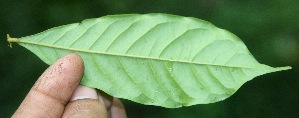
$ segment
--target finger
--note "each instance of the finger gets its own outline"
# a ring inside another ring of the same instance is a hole
[[[98,100],[98,96],[96,91],[95,89],[83,86],[80,85],[76,90],[74,93],[70,103],[67,106],[63,115],[63,118],[79,117],[94,118],[107,118],[108,116],[106,108],[104,103],[103,100]]]
[[[127,118],[125,110],[125,108],[119,99],[115,98],[114,97],[113,102],[111,108],[111,118]]]
[[[30,91],[22,103],[13,116],[14,117],[61,117],[64,110],[66,104],[69,100],[72,94],[75,90],[79,83],[82,77],[84,67],[83,65],[83,61],[79,55],[72,53],[63,57],[58,60],[45,71],[40,77]]]
[[[115,98],[114,98],[111,96],[102,91],[98,90],[99,99],[102,99],[106,107],[108,114],[109,118],[124,118],[128,117],[126,115],[125,109],[123,105],[119,99]]]
[[[110,113],[111,106],[113,101],[113,97],[100,90],[97,90],[98,94],[98,97],[100,101],[101,99],[104,103],[106,107],[108,113]],[[108,114],[109,116],[111,115],[109,114]]]

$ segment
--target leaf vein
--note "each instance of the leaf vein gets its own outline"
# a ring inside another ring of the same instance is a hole
[[[77,28],[79,25],[77,25],[77,26],[67,30],[68,31],[64,32],[65,33],[58,38],[56,39],[58,40],[56,40],[51,44],[55,45],[57,42],[59,40],[66,34],[70,31],[72,31],[72,30]]]
[[[207,44],[201,49],[196,53],[192,59],[193,62],[195,58],[199,55],[201,51],[205,49],[205,48],[210,45],[215,41],[213,41]]]
[[[48,62],[52,62],[51,61],[49,58],[44,52],[41,48],[41,47],[36,46],[36,47],[44,56],[48,61]],[[33,44],[30,45],[35,46]]]
[[[92,44],[87,50],[90,50],[94,45],[98,40],[99,42],[99,39],[106,30],[115,22],[120,21],[118,20],[117,20],[113,22],[108,25],[100,35],[99,33],[99,37],[98,35],[97,40],[95,40]]]
[[[47,44],[33,42],[20,40],[20,41],[17,42],[20,43],[31,44],[33,45],[47,47],[54,48],[58,48],[64,50],[74,51],[78,52],[89,53],[105,55],[116,56],[127,57],[134,58],[149,59],[153,60],[168,61],[176,62],[181,63],[195,64],[202,65],[219,66],[223,67],[236,68],[243,68],[254,69],[257,67],[243,67],[239,66],[223,65],[207,63],[189,61],[177,60],[174,61],[169,59],[163,58],[159,58],[143,56],[129,55],[114,53],[106,52],[102,52],[91,50],[85,50],[76,48],[72,48],[60,46],[56,46]]]
[[[100,22],[97,22],[87,28],[81,35],[68,46],[66,47],[70,47],[81,38],[82,38],[83,35],[87,32],[88,32],[89,29],[95,26],[95,24],[99,23]],[[81,25],[82,25],[82,24],[81,23]]]
[[[166,23],[168,22],[162,22],[160,23],[159,23],[150,28],[150,29],[143,34],[136,40],[135,40],[125,52],[126,55],[127,53],[130,49],[136,45],[136,42],[141,41],[139,40],[151,31],[156,27],[161,24]],[[153,44],[152,48],[154,46]],[[156,40],[155,39],[155,41],[156,41]]]
[[[180,94],[185,94],[183,95],[177,95],[180,96],[189,96],[187,97],[192,98],[184,91],[183,86],[182,88],[178,82],[177,82],[175,78],[168,69],[169,68],[165,62],[164,61],[164,66],[163,66],[166,71],[168,75],[170,75],[171,78],[168,79],[171,80],[175,83],[176,86],[180,88],[181,92]],[[186,103],[183,101],[178,101],[181,103]],[[181,100],[183,100],[182,98]]]
[[[169,97],[167,99],[170,98],[172,98],[170,100],[174,101],[174,102],[178,102],[179,101],[175,101],[172,97],[170,97],[172,95],[168,93],[166,89],[162,84],[161,86],[161,81],[159,81],[159,78],[158,80],[157,75],[154,70],[152,64],[151,60],[148,60],[151,73],[154,75],[154,79],[156,80],[159,85],[159,87],[161,87],[163,91],[163,95],[164,94]]]
[[[208,71],[207,71],[209,75],[211,75],[210,79],[211,77],[212,81],[213,79],[215,83],[219,86],[221,86],[222,89],[228,90],[228,92],[226,90],[225,93],[228,93],[230,95],[232,94],[234,90],[231,88],[226,87],[223,83],[219,81],[217,77],[212,73],[209,66],[207,66]]]
[[[202,89],[209,90],[206,86],[203,85],[206,85],[202,83],[203,80],[197,75],[195,69],[194,71],[194,67],[191,63],[190,66],[190,67],[192,74],[197,78],[195,79],[200,86],[204,88]],[[200,80],[199,81],[199,79],[200,79]]]
[[[143,91],[144,91],[144,88],[139,85],[132,77],[126,69],[123,64],[120,58],[118,56],[117,58],[118,60],[122,69],[123,69],[125,73],[131,81],[131,82],[135,83],[135,86],[136,84],[141,91],[142,91],[141,94],[143,94],[148,98],[151,100],[153,99],[151,98],[146,95],[145,95]]]
[[[116,42],[114,41],[118,39],[117,38],[130,29],[132,25],[141,20],[137,20],[137,21],[132,22],[128,27],[115,37],[111,43],[105,50],[106,53],[107,49],[108,51],[110,47],[111,49],[111,46]]]
[[[44,39],[56,31],[53,31],[49,33],[49,34],[42,38],[38,41],[36,42],[40,42]]]
[[[112,80],[112,78],[110,77],[105,73],[104,72],[98,62],[97,62],[95,57],[94,54],[90,54],[92,55],[92,58],[94,62],[96,65],[97,70],[101,73],[103,73],[100,75],[105,75],[108,79],[106,80]],[[110,87],[109,90],[111,87],[110,85]],[[111,81],[110,82],[111,84]]]
[[[176,37],[169,43],[164,47],[158,57],[162,57],[160,56],[164,53],[165,49],[169,47],[169,45],[170,47],[172,43],[176,41],[174,40],[176,40],[182,36],[190,30],[187,30],[185,31],[181,34]]]

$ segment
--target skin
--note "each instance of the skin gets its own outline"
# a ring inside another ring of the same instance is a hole
[[[21,117],[24,118],[38,118],[51,117],[55,118],[62,117],[66,118],[71,117],[77,117],[100,118],[126,118],[126,115],[124,107],[121,102],[117,99],[110,96],[102,92],[99,92],[92,88],[85,87],[79,84],[83,74],[84,68],[84,64],[82,59],[78,54],[71,53],[59,59],[48,68],[39,78],[34,85],[12,117],[17,118]]]

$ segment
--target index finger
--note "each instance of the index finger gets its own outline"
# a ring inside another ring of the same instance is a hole
[[[83,65],[83,61],[79,55],[72,53],[63,57],[58,60],[47,69],[40,77],[30,91],[20,106],[14,114],[13,117],[60,117],[63,113],[65,106],[78,85],[82,77],[83,73],[84,66]]]

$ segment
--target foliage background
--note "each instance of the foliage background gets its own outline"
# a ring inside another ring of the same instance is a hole
[[[272,0],[268,1],[252,0],[248,1],[240,0],[166,0],[87,0],[70,1],[72,0],[58,1],[26,0],[0,0],[0,79],[0,117],[10,117],[24,98],[38,77],[48,66],[30,52],[22,47],[15,44],[12,49],[7,46],[6,37],[8,33],[13,37],[21,37],[37,33],[53,27],[81,21],[85,19],[99,17],[112,14],[135,13],[166,13],[199,18],[211,22],[220,28],[227,29],[241,38],[259,62],[273,66],[284,66],[289,65],[294,68],[291,70],[268,74],[258,77],[242,86],[233,96],[221,102],[205,105],[199,105],[174,109],[169,109],[153,106],[148,106],[135,103],[127,100],[123,100],[127,111],[128,117],[133,118],[137,117],[150,118],[160,117],[179,118],[186,117],[190,118],[197,117],[221,117],[225,118],[236,117],[264,117],[279,118],[283,117],[290,118],[298,116],[299,102],[299,81],[298,77],[299,71],[299,0]]]

